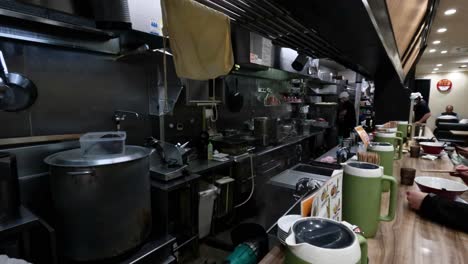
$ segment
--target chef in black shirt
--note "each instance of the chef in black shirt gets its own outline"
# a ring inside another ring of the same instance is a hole
[[[424,100],[423,100],[422,96],[420,96],[415,99],[414,113],[415,117],[414,116],[415,122],[415,123],[419,124],[424,123],[428,120],[431,115],[431,113],[426,101]]]
[[[344,138],[350,137],[350,133],[356,125],[356,114],[354,106],[349,100],[349,94],[346,92],[342,92],[339,96],[340,102],[338,108],[338,135]]]

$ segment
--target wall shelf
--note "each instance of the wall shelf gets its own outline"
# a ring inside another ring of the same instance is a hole
[[[0,38],[30,42],[39,44],[62,47],[106,54],[117,55],[136,48],[146,43],[151,50],[162,48],[163,44],[163,37],[143,32],[132,30],[109,31],[98,29],[93,27],[94,21],[87,19],[35,6],[15,2],[14,4],[10,5],[0,2]]]

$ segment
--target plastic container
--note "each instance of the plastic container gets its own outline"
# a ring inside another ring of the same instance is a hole
[[[207,149],[207,159],[209,160],[213,160],[213,146],[211,142],[211,140],[208,144]]]
[[[214,203],[217,195],[217,188],[213,185],[209,185],[201,186],[202,191],[199,192],[199,213],[198,217],[199,231],[199,239],[203,238],[210,234],[212,218],[213,214]]]
[[[120,155],[125,153],[125,148],[126,132],[120,131],[112,131],[108,132],[97,132],[87,133],[80,137],[80,142],[81,154],[84,156],[89,156],[112,155]]]

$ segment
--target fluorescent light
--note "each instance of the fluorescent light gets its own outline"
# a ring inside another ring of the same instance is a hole
[[[432,70],[436,71],[440,69],[439,68],[435,68]]]
[[[444,50],[440,52],[442,53],[440,54],[445,54],[449,51],[446,50]]]
[[[436,40],[432,42],[434,45],[437,45],[441,43],[441,41],[440,40]]]
[[[445,11],[444,14],[447,15],[452,15],[456,13],[456,9],[449,9]]]
[[[433,71],[430,73],[434,74],[437,72]]]
[[[436,52],[438,50],[434,49],[430,49],[429,52],[432,53]]]
[[[439,67],[444,65],[443,64],[438,64],[435,66]]]
[[[460,68],[467,68],[468,66],[466,65],[461,65]]]
[[[440,28],[438,29],[437,30],[438,33],[443,33],[447,31],[447,28]]]

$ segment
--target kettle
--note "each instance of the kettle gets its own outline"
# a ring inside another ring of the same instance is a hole
[[[367,242],[365,238],[353,232],[350,224],[343,222],[338,222],[330,219],[315,217],[300,218],[293,224],[290,231],[290,235],[286,238],[285,242],[288,247],[284,264],[334,264],[338,263],[343,264],[367,264]]]

